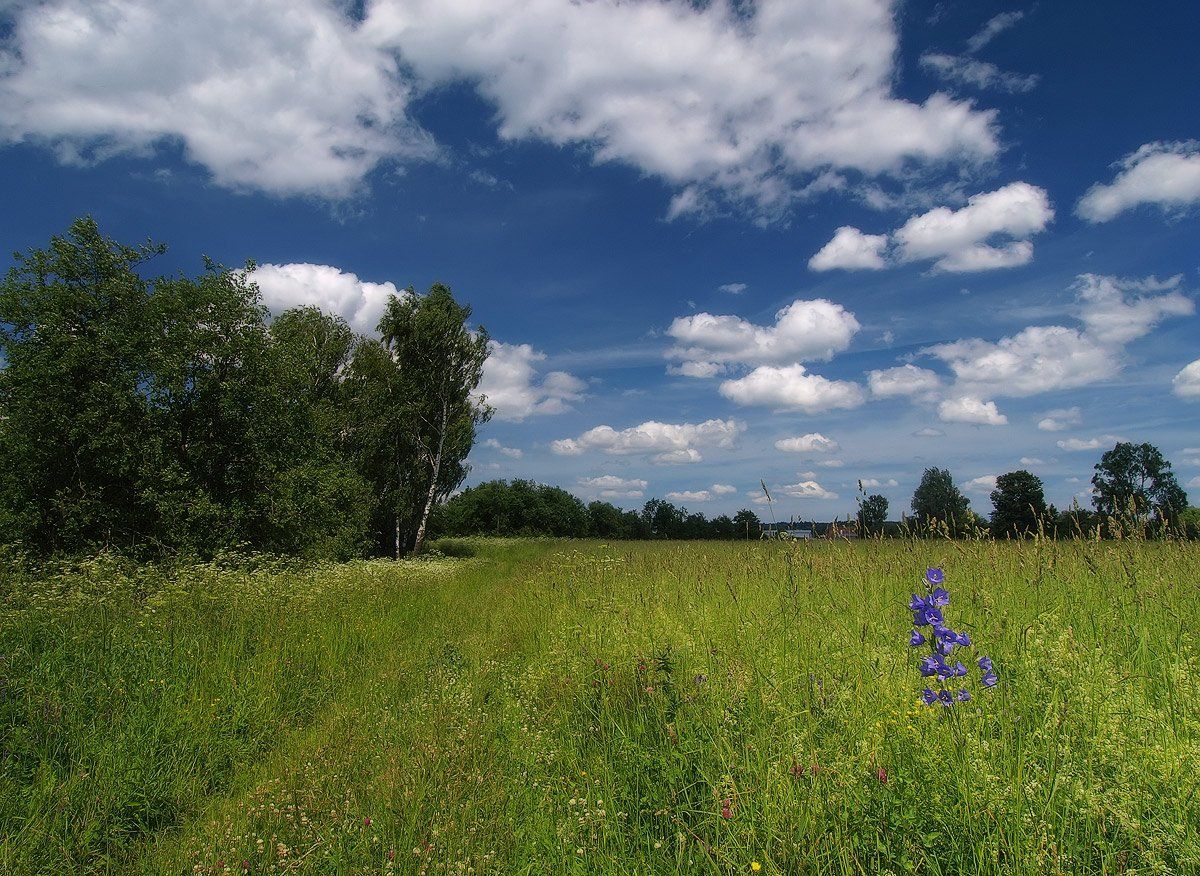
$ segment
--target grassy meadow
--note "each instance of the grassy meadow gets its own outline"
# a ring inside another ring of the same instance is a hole
[[[675,873],[919,874],[1196,873],[1200,866],[1200,547],[1178,542],[635,543],[483,541],[442,545],[448,555],[419,561],[306,565],[251,558],[183,568],[138,567],[112,558],[35,569],[9,560],[0,575],[0,873],[195,873],[630,874]],[[993,658],[1000,684],[986,691],[972,674],[974,701],[948,709],[923,705],[907,603],[927,566],[943,566],[951,599],[946,620]]]

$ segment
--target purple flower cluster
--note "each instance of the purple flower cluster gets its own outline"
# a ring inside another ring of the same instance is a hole
[[[957,632],[947,626],[943,610],[950,602],[949,592],[942,586],[944,576],[941,569],[931,568],[925,574],[925,595],[912,595],[909,605],[913,615],[914,628],[910,635],[909,643],[912,648],[929,644],[930,653],[921,658],[918,665],[921,675],[927,679],[936,679],[938,690],[928,687],[922,691],[922,699],[928,705],[940,704],[948,707],[957,702],[969,702],[972,696],[960,679],[965,679],[969,673],[967,666],[957,659],[951,660],[956,648],[969,648],[973,643],[966,632]],[[999,681],[990,658],[983,655],[976,661],[982,673],[981,680],[984,687],[992,687]],[[921,632],[928,628],[929,633]]]

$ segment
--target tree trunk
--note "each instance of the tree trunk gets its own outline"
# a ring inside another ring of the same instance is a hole
[[[431,481],[415,538],[413,553],[418,554],[423,550],[428,520],[435,499],[448,421],[448,405],[443,402],[437,449],[433,459]]]

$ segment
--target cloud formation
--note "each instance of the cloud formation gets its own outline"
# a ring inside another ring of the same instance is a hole
[[[290,308],[304,305],[317,307],[326,313],[343,317],[355,331],[361,334],[374,334],[389,297],[406,294],[391,282],[377,283],[360,280],[358,276],[331,266],[307,263],[273,264],[257,265],[248,278],[258,286],[265,306],[275,315]]]
[[[1163,281],[1153,278],[1134,280],[1083,274],[1074,285],[1083,330],[1061,326],[1033,326],[994,342],[974,338],[931,346],[920,351],[946,362],[957,379],[952,391],[979,397],[1019,397],[1088,385],[1109,379],[1122,370],[1125,344],[1149,334],[1164,318],[1193,314],[1195,305],[1179,288],[1179,278]]]
[[[736,492],[736,488],[730,485],[720,484],[713,484],[709,489],[676,491],[668,492],[666,498],[673,501],[696,502],[708,502],[719,496],[730,494]]]
[[[1175,395],[1188,400],[1200,399],[1200,359],[1197,359],[1186,366],[1175,375],[1172,382],[1172,388]]]
[[[1019,74],[1002,70],[994,64],[969,57],[935,52],[921,54],[919,61],[922,66],[950,84],[969,86],[982,90],[995,90],[1013,93],[1029,92],[1036,87],[1041,78],[1035,74]]]
[[[733,315],[714,315],[704,312],[674,319],[666,332],[677,344],[666,353],[669,358],[683,360],[673,371],[687,376],[710,377],[719,372],[724,365],[747,365],[774,364],[818,359],[826,360],[847,348],[861,326],[855,316],[840,305],[824,299],[794,301],[776,313],[774,325],[760,326]]]
[[[0,138],[50,144],[64,160],[144,153],[175,142],[222,185],[287,194],[347,195],[380,163],[432,158],[438,148],[408,113],[413,98],[450,84],[466,83],[494,107],[498,136],[506,141],[535,140],[583,149],[598,162],[620,161],[678,187],[673,213],[703,210],[713,197],[744,203],[765,214],[778,214],[799,196],[846,185],[838,170],[874,177],[906,177],[915,168],[984,162],[999,151],[994,114],[938,92],[917,103],[893,94],[898,35],[891,0],[847,0],[837,3],[759,0],[749,17],[726,4],[549,0],[374,0],[360,20],[321,0],[243,0],[234,11],[218,0],[132,0],[103,4],[80,0],[51,0],[16,12],[12,45],[0,60],[9,73],[0,85]]]
[[[1069,452],[1078,452],[1095,450],[1104,447],[1108,447],[1124,441],[1125,439],[1115,435],[1102,435],[1095,438],[1088,439],[1072,438],[1056,441],[1057,446],[1062,450]]]
[[[1146,144],[1116,163],[1117,173],[1111,184],[1098,183],[1092,186],[1076,205],[1076,212],[1080,217],[1092,223],[1106,222],[1126,211],[1144,204],[1155,206],[1165,211],[1180,211],[1200,203],[1200,141],[1156,142]]]
[[[950,272],[973,272],[1015,267],[1031,262],[1033,254],[1031,236],[1044,230],[1055,214],[1044,189],[1022,182],[1015,182],[994,191],[972,195],[963,207],[955,210],[942,206],[912,217],[889,235],[867,235],[850,225],[839,228],[833,239],[809,260],[809,267],[815,271],[873,269],[889,265],[933,260],[935,270]]]
[[[1120,346],[1147,335],[1164,319],[1171,316],[1188,316],[1195,312],[1195,304],[1180,289],[1182,279],[1179,275],[1162,282],[1153,277],[1138,281],[1091,274],[1082,274],[1074,287],[1081,306],[1081,319],[1089,336],[1102,344]]]
[[[643,498],[648,481],[641,479],[629,479],[611,475],[578,478],[577,483],[589,491],[598,494],[601,498],[614,499],[624,499]]]
[[[87,163],[120,154],[147,155],[161,147],[179,146],[188,160],[206,168],[218,184],[234,189],[253,188],[284,195],[303,194],[343,197],[353,192],[367,173],[384,160],[407,161],[430,158],[437,152],[430,138],[406,117],[412,89],[399,76],[396,60],[331,5],[319,0],[244,0],[233,7],[220,0],[131,0],[115,4],[84,0],[55,0],[17,10],[9,48],[0,48],[0,69],[9,68],[0,83],[0,142],[28,142],[50,146],[64,163]]]
[[[1025,14],[1023,11],[1015,10],[997,14],[992,18],[976,33],[967,40],[968,52],[975,53],[979,51],[1001,33],[1011,28],[1024,18]]]
[[[867,372],[868,385],[873,396],[877,398],[915,397],[929,397],[940,391],[942,380],[936,372],[907,363],[900,366]]]
[[[836,231],[833,238],[820,250],[810,258],[808,265],[811,270],[822,272],[836,269],[853,270],[881,270],[888,266],[885,254],[888,242],[888,235],[868,235],[853,226],[841,226]]]
[[[764,406],[780,409],[798,410],[811,415],[837,409],[850,409],[862,406],[867,396],[857,383],[830,379],[807,372],[803,365],[794,364],[782,367],[760,366],[742,378],[724,381],[719,388],[721,395],[742,406]]]
[[[1006,416],[999,412],[994,401],[984,402],[978,398],[969,396],[961,396],[943,400],[938,407],[939,418],[944,421],[996,426],[1006,425],[1008,421]]]
[[[839,494],[825,488],[818,482],[814,480],[803,480],[797,483],[784,485],[775,488],[774,493],[794,498],[818,500],[829,500],[839,498]]]
[[[840,447],[838,442],[819,433],[814,432],[801,436],[777,440],[774,444],[776,449],[784,452],[807,453],[829,453],[838,451]]]
[[[745,431],[745,425],[733,419],[726,420],[712,419],[698,424],[674,424],[650,421],[619,431],[607,425],[594,427],[577,437],[552,441],[551,448],[555,454],[571,456],[590,451],[598,451],[612,455],[644,455],[657,464],[699,463],[703,458],[699,448],[732,448],[740,434]]]
[[[586,385],[582,380],[564,371],[552,371],[539,376],[536,364],[546,359],[545,354],[535,350],[528,344],[509,344],[493,340],[489,344],[489,355],[485,362],[479,391],[495,410],[495,417],[500,420],[521,421],[530,416],[563,413],[582,398]]]
[[[498,439],[490,438],[483,442],[485,446],[495,450],[502,455],[514,459],[521,459],[523,456],[523,451],[518,448],[505,446]]]
[[[1037,426],[1039,430],[1048,432],[1063,431],[1073,426],[1079,425],[1081,421],[1081,412],[1077,405],[1072,407],[1047,411],[1038,422]]]

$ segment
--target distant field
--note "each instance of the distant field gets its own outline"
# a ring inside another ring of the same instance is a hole
[[[0,873],[34,873],[753,873],[1196,873],[1200,866],[1200,546],[1142,542],[626,543],[470,542],[473,558],[319,566],[195,567],[169,574],[100,560],[51,573],[0,573]],[[943,566],[951,599],[947,618],[994,661],[1000,684],[951,709],[923,705],[907,603],[927,566]]]

